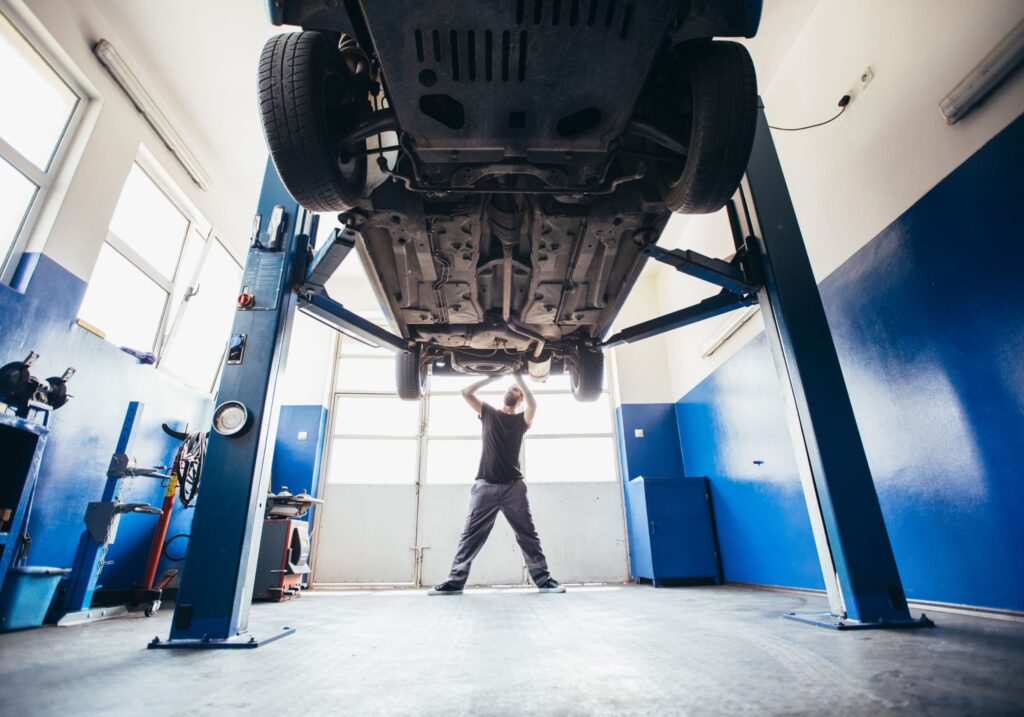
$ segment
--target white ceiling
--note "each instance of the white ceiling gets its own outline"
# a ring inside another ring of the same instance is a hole
[[[258,114],[256,80],[258,57],[267,38],[281,30],[268,22],[260,0],[175,0],[171,3],[134,0],[93,0],[94,4],[113,27],[139,75],[147,81],[154,96],[192,148],[222,186],[246,208],[233,227],[218,227],[235,239],[246,240],[267,157]]]

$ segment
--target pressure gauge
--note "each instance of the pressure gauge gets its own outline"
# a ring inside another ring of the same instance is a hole
[[[246,408],[240,401],[227,401],[216,408],[213,417],[213,427],[216,432],[225,436],[234,436],[240,434],[247,428],[249,421],[249,414]]]

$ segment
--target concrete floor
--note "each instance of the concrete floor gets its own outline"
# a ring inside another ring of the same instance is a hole
[[[135,615],[75,628],[45,628],[0,636],[0,715],[230,715],[234,714],[385,715],[891,714],[1024,714],[1024,624],[936,613],[936,630],[835,632],[781,619],[783,611],[825,610],[823,597],[731,587],[658,589],[631,585],[575,588],[560,596],[515,589],[469,591],[462,597],[432,598],[413,590],[346,593],[316,591],[285,605],[254,605],[251,627],[295,625],[297,633],[253,651],[146,651],[149,638],[168,634],[170,610],[150,619]]]

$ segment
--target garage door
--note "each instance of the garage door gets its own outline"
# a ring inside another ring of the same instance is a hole
[[[435,584],[445,578],[460,534],[480,453],[480,422],[458,392],[472,379],[461,377],[431,377],[427,398],[420,402],[402,402],[394,393],[393,354],[343,338],[339,349],[326,469],[325,506],[320,513],[313,580],[315,584]],[[521,457],[535,519],[552,573],[563,582],[616,581],[628,578],[625,529],[611,406],[607,395],[595,403],[579,404],[570,396],[567,379],[554,377],[544,384],[531,384],[539,404],[536,421],[528,433]],[[501,516],[473,568],[470,584],[520,584],[527,581],[524,563],[510,527]],[[482,399],[498,406],[505,387],[500,381],[480,393]]]

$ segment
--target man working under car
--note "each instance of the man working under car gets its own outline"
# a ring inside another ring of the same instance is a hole
[[[519,374],[513,375],[517,384],[506,391],[503,398],[503,407],[499,410],[482,401],[475,395],[478,390],[499,378],[494,376],[477,382],[462,390],[462,395],[482,421],[483,450],[476,480],[471,492],[469,512],[448,579],[427,592],[431,595],[461,595],[473,560],[482,548],[493,527],[499,511],[503,513],[514,531],[533,581],[541,592],[565,592],[565,588],[551,577],[530,512],[527,491],[519,464],[519,455],[524,435],[532,423],[536,412],[537,402]],[[521,413],[516,410],[525,399],[526,409]]]

